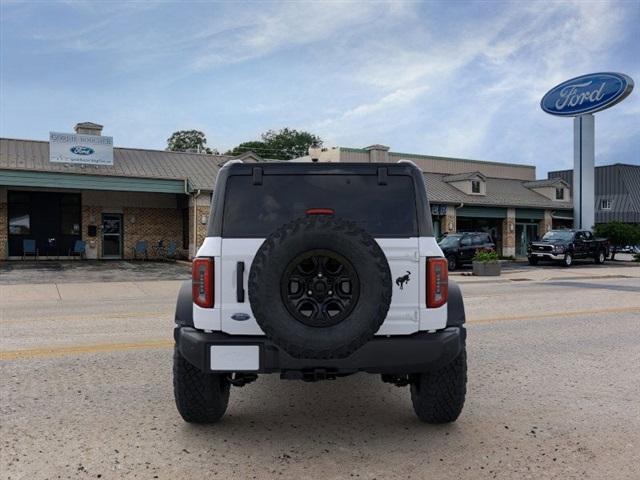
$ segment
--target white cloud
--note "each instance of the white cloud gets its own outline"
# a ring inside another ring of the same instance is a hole
[[[452,35],[437,38],[428,33],[436,26],[423,19],[403,26],[411,32],[373,42],[373,51],[361,56],[361,64],[353,63],[351,70],[358,73],[356,82],[378,93],[379,101],[345,106],[344,110],[316,123],[323,133],[339,142],[346,142],[363,133],[361,122],[366,122],[366,130],[388,134],[390,122],[403,117],[397,102],[386,100],[396,98],[396,92],[420,92],[428,90],[429,95],[416,95],[404,105],[408,115],[423,127],[406,142],[424,145],[424,153],[482,158],[481,151],[500,156],[497,160],[531,163],[540,160],[538,156],[542,150],[550,161],[558,155],[558,142],[537,136],[531,151],[519,151],[518,144],[529,143],[533,126],[544,117],[538,106],[539,100],[547,89],[565,79],[589,71],[602,69],[598,63],[606,58],[618,39],[625,14],[619,4],[574,1],[528,5],[520,2],[509,5],[489,20],[467,17],[452,25]],[[406,136],[406,123],[394,133],[398,136]],[[374,119],[361,119],[370,110]],[[507,138],[514,144],[503,145]],[[415,110],[423,111],[422,119]]]

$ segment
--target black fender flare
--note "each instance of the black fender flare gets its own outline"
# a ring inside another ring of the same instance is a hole
[[[194,326],[193,321],[192,285],[190,280],[182,283],[178,294],[177,305],[176,303],[175,322],[177,326]]]
[[[458,284],[452,281],[449,281],[448,288],[447,317],[447,326],[461,326],[465,324],[466,319],[462,294],[461,290]]]

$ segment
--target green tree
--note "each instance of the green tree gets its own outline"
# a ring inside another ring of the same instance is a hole
[[[248,142],[244,142],[233,148],[233,149],[226,152],[226,155],[231,155],[236,156],[241,155],[249,151],[255,152],[257,154],[264,157],[269,157],[267,148],[264,142],[258,141],[250,141]]]
[[[205,135],[202,131],[196,130],[181,130],[173,133],[169,139],[167,139],[167,151],[188,152],[192,152],[212,154],[217,154],[218,152],[208,147]]]
[[[322,145],[322,141],[320,137],[305,131],[298,131],[294,129],[284,128],[278,131],[270,130],[261,135],[261,141],[252,141],[242,143],[233,149],[228,151],[227,154],[232,155],[239,155],[250,150],[263,157],[284,160],[288,160],[307,155],[310,145]]]
[[[635,245],[640,243],[640,226],[633,224],[628,224],[620,222],[609,222],[611,223],[600,224],[596,225],[594,231],[597,236],[607,238],[611,245],[611,259],[613,260],[618,249],[621,247],[628,245]]]

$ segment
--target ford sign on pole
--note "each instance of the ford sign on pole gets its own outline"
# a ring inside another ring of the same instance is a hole
[[[630,77],[620,73],[602,72],[580,76],[566,81],[549,90],[542,99],[540,105],[545,112],[557,116],[574,117],[574,165],[573,182],[574,228],[583,229],[593,228],[595,221],[594,174],[595,157],[594,140],[594,112],[600,111],[619,103],[633,91],[634,83]]]
[[[541,108],[549,114],[561,116],[576,116],[596,112],[610,107],[621,101],[631,93],[634,85],[633,80],[626,75],[618,73],[595,73],[574,78],[560,84],[549,91],[541,100]]]
[[[103,165],[113,165],[113,138],[107,136],[80,134],[50,132],[49,151],[49,162],[61,163]]]

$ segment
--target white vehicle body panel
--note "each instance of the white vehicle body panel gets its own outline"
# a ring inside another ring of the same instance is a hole
[[[426,258],[431,257],[443,257],[442,253],[434,237],[414,237],[410,238],[384,238],[376,239],[386,256],[390,267],[393,284],[392,302],[387,317],[376,335],[407,335],[423,330],[435,330],[445,328],[447,319],[447,305],[434,309],[426,309]],[[265,239],[228,239],[217,237],[208,237],[198,251],[198,257],[213,257],[215,262],[215,278],[214,309],[204,309],[194,305],[193,310],[194,326],[199,329],[218,331],[236,335],[265,335],[256,321],[249,302],[248,279],[253,258]],[[245,268],[243,283],[245,294],[245,302],[237,302],[237,262],[244,262]],[[232,319],[239,314],[247,314],[249,318],[241,321]],[[408,275],[409,281],[401,280]]]

